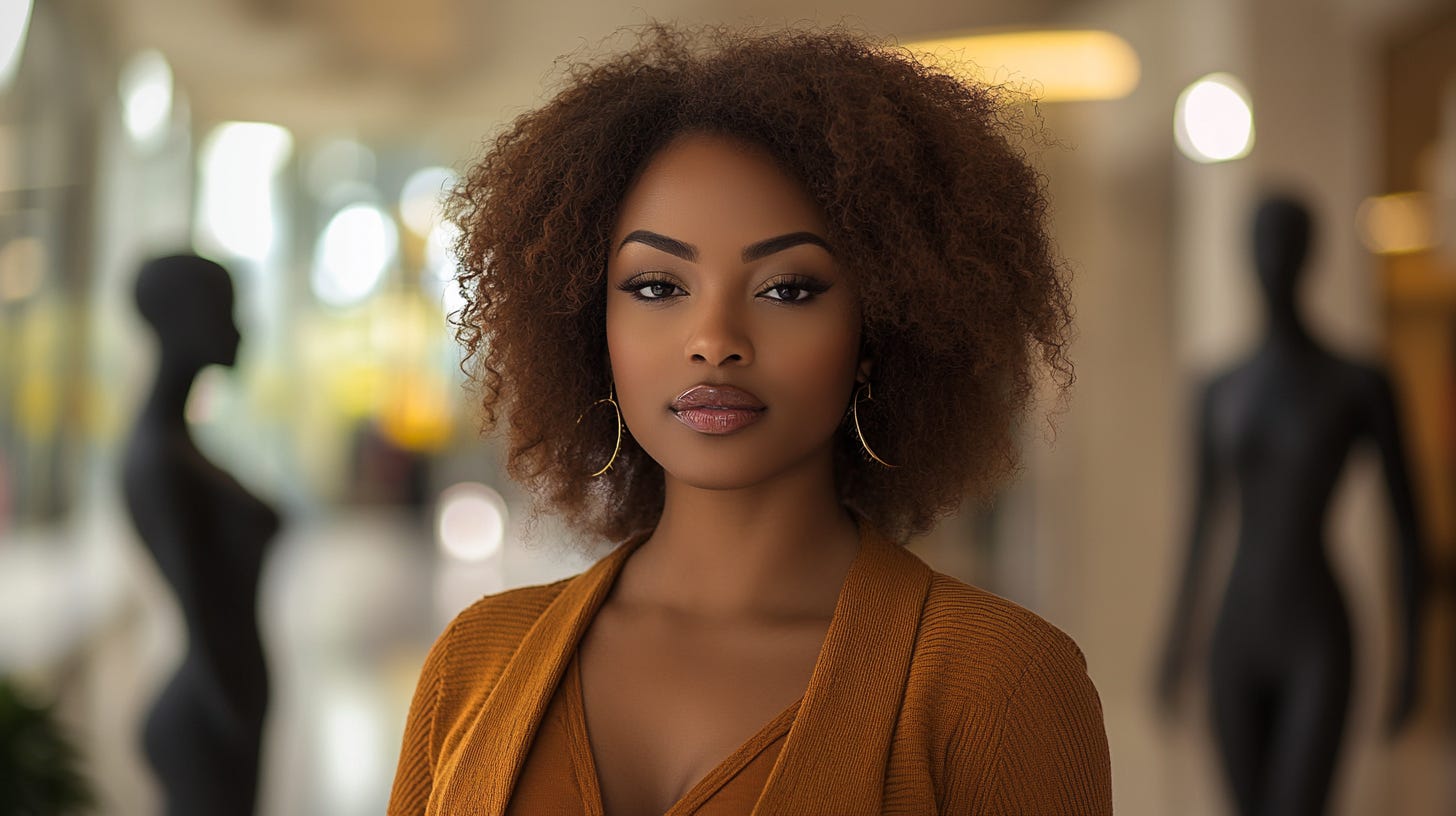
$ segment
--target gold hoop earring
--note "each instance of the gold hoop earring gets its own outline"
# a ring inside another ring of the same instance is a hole
[[[865,399],[873,401],[870,383],[866,380],[860,387],[856,393],[853,403],[852,412],[855,431],[857,438],[867,454],[875,461],[888,468],[896,468],[900,466],[887,462],[877,455],[865,441],[857,415],[857,411],[861,392],[865,395]]]
[[[614,398],[614,385],[609,391],[609,397],[597,400],[590,405],[579,416],[576,422],[578,426],[587,413],[595,406],[605,402],[613,406],[616,420],[616,439],[612,456],[604,467],[592,474],[587,478],[594,478],[606,472],[612,466],[621,448],[622,432],[623,427],[620,407]]]

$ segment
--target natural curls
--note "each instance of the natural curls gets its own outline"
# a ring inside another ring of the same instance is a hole
[[[447,213],[462,231],[457,244],[464,307],[453,318],[480,401],[485,432],[507,425],[509,473],[575,528],[615,541],[656,524],[663,506],[663,472],[627,434],[612,469],[593,479],[616,443],[610,405],[583,412],[611,389],[605,337],[605,256],[617,209],[634,177],[656,151],[682,132],[734,134],[765,147],[823,208],[837,259],[860,295],[866,350],[874,358],[873,401],[860,404],[859,421],[876,453],[901,467],[889,469],[865,457],[850,425],[836,439],[836,480],[844,504],[897,540],[925,531],[969,496],[986,496],[1017,467],[1016,423],[1032,398],[1037,371],[1048,370],[1064,395],[1074,376],[1066,352],[1072,322],[1068,285],[1047,233],[1048,205],[1044,179],[1028,162],[1018,142],[1040,130],[1026,121],[1020,95],[927,66],[907,52],[844,29],[751,33],[717,27],[689,30],[651,23],[627,52],[567,67],[564,88],[544,106],[521,116],[495,138],[448,198]]]

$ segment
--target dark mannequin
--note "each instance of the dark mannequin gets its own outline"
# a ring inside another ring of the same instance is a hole
[[[1171,710],[1187,657],[1186,648],[1206,546],[1206,526],[1228,476],[1241,507],[1237,549],[1211,645],[1212,714],[1220,752],[1238,810],[1243,815],[1313,816],[1323,812],[1340,745],[1350,692],[1351,640],[1346,608],[1326,559],[1323,532],[1332,492],[1351,446],[1368,435],[1378,446],[1399,537],[1399,582],[1405,648],[1387,728],[1392,735],[1408,720],[1415,698],[1421,572],[1417,522],[1391,387],[1381,371],[1330,354],[1307,333],[1296,311],[1296,283],[1310,241],[1310,216],[1300,203],[1280,197],[1263,201],[1253,223],[1257,272],[1268,303],[1268,335],[1254,354],[1204,387],[1199,406],[1196,501],[1190,547],[1159,681],[1160,702]]]
[[[140,271],[136,288],[137,305],[160,339],[160,360],[154,387],[138,419],[124,456],[125,500],[142,539],[177,596],[187,629],[187,651],[181,666],[155,704],[145,725],[145,749],[165,792],[166,813],[178,816],[254,813],[261,735],[268,694],[267,674],[256,619],[256,591],[266,546],[279,528],[279,516],[201,454],[191,438],[183,415],[187,396],[196,375],[205,365],[232,365],[240,337],[232,318],[233,296],[231,281],[222,266],[194,256],[173,256],[147,262]]]

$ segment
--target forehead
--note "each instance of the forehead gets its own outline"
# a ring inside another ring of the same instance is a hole
[[[726,136],[690,134],[677,137],[652,157],[623,200],[613,232],[614,245],[631,230],[648,229],[709,248],[719,244],[735,253],[745,244],[801,229],[824,235],[827,227],[821,209],[801,184],[782,170],[764,148]]]

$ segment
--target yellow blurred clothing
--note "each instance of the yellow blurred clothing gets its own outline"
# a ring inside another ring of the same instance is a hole
[[[848,573],[804,697],[767,724],[669,810],[669,816],[751,813],[766,816],[884,814],[973,814],[1099,816],[1112,813],[1110,760],[1100,701],[1079,648],[1066,634],[1017,604],[929,569],[919,558],[862,522],[860,548]],[[539,813],[601,815],[600,801],[581,714],[576,648],[631,553],[647,536],[630,539],[578,576],[482,598],[457,616],[435,642],[424,665],[410,709],[388,811],[389,816]]]

